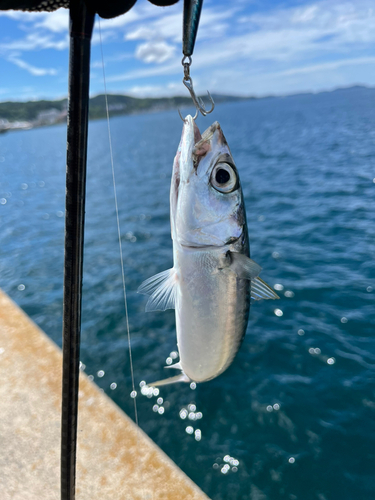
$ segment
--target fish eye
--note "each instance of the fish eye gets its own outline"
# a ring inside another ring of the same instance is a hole
[[[235,171],[231,165],[227,163],[221,162],[214,166],[214,168],[212,172],[210,181],[213,187],[218,191],[224,193],[229,193],[237,189],[238,185],[237,175]]]

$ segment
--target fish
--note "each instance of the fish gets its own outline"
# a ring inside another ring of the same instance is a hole
[[[179,370],[178,375],[146,385],[153,387],[178,382],[202,383],[216,378],[230,366],[244,339],[248,322],[251,300],[278,299],[278,295],[259,276],[262,268],[250,258],[250,250],[244,199],[238,171],[219,123],[215,121],[202,135],[192,116],[185,117],[181,139],[173,166],[170,194],[170,217],[173,246],[173,267],[148,279],[139,287],[138,292],[150,295],[145,311],[175,309],[176,329],[179,362],[165,367]]]

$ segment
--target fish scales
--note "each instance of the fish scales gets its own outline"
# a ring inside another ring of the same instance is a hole
[[[149,384],[153,386],[182,381],[204,382],[213,379],[225,371],[232,362],[240,347],[246,331],[250,307],[250,299],[278,298],[274,291],[258,276],[262,268],[250,258],[250,254],[245,206],[238,171],[220,126],[216,121],[202,135],[190,114],[185,120],[180,144],[174,161],[171,184],[170,201],[171,231],[173,243],[173,268],[146,280],[138,290],[142,293],[151,294],[145,310],[161,310],[175,308],[177,342],[180,361],[171,367],[181,371],[177,376]]]

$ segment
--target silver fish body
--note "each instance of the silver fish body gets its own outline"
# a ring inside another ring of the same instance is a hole
[[[162,310],[175,307],[177,341],[180,361],[170,367],[182,370],[179,375],[149,385],[155,386],[180,381],[204,382],[217,377],[230,365],[239,349],[245,334],[249,315],[250,299],[279,298],[258,276],[262,268],[250,259],[245,207],[238,173],[220,125],[216,122],[201,135],[192,117],[188,116],[185,120],[181,141],[174,162],[170,195],[171,217],[171,230],[173,242],[173,268],[147,280],[140,287],[139,292],[152,294],[145,310]]]
[[[176,302],[176,324],[177,340],[181,367],[190,380],[197,382],[203,382],[214,378],[220,374],[230,365],[240,346],[245,333],[249,314],[250,302],[250,292],[249,281],[244,279],[238,279],[233,272],[221,268],[224,249],[202,250],[196,250],[181,248],[177,250],[177,262],[179,270],[179,291]]]

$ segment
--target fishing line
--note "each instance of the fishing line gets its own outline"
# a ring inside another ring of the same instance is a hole
[[[99,17],[99,33],[101,53],[103,76],[105,98],[107,122],[108,134],[112,176],[114,193],[115,209],[116,213],[117,227],[119,246],[122,279],[124,302],[125,313],[127,334],[130,366],[132,386],[132,391],[131,396],[134,402],[135,423],[137,427],[136,436],[136,448],[138,456],[138,462],[139,460],[139,432],[138,413],[137,409],[135,385],[131,343],[131,337],[130,333],[128,309],[127,303],[126,282],[125,277],[123,255],[121,238],[121,234],[118,205],[117,196],[116,181],[114,165],[112,143],[110,125],[108,100],[106,84],[104,61],[101,28]],[[142,498],[144,496],[142,472],[142,468],[140,468],[142,491]]]

